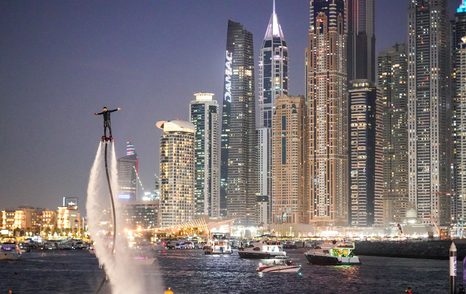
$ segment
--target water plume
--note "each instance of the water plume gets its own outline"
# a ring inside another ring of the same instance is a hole
[[[146,265],[134,258],[134,253],[128,246],[125,230],[125,220],[123,216],[122,204],[114,198],[115,206],[115,215],[116,223],[113,222],[113,215],[110,194],[107,180],[105,154],[107,150],[107,163],[110,185],[114,195],[118,191],[117,168],[117,161],[113,142],[100,142],[93,165],[91,169],[89,183],[87,193],[87,200],[86,207],[88,219],[88,225],[89,233],[94,243],[95,252],[100,264],[104,269],[108,279],[104,288],[110,288],[111,293],[117,294],[130,293],[134,294],[153,293],[163,293],[163,286],[156,263],[150,265]],[[116,228],[115,244],[113,244],[114,237],[113,234],[115,224]],[[143,252],[144,256],[152,257],[149,252]]]

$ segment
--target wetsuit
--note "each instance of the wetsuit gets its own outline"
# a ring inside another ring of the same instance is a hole
[[[108,127],[110,137],[111,139],[112,135],[111,126],[110,113],[120,110],[118,109],[119,108],[111,110],[105,109],[101,112],[99,113],[95,113],[95,115],[103,115],[104,121],[104,137],[107,138],[107,129]]]

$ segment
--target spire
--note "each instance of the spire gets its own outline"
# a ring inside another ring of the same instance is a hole
[[[275,0],[273,0],[273,12],[270,18],[267,29],[264,39],[271,39],[274,37],[279,37],[284,40],[284,35],[282,31],[281,26],[279,23],[277,15],[275,9]]]
[[[459,13],[465,13],[466,11],[466,0],[463,0],[461,5],[457,8],[456,12]]]

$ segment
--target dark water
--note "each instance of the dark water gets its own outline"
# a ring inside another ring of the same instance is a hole
[[[148,278],[158,275],[162,276],[166,286],[170,286],[176,294],[185,293],[404,293],[404,289],[411,285],[415,293],[448,293],[448,260],[409,259],[360,256],[362,265],[349,267],[333,267],[308,265],[302,251],[287,251],[297,264],[302,264],[302,275],[283,273],[265,273],[261,278],[255,271],[258,261],[240,259],[236,253],[230,256],[219,256],[205,255],[199,250],[176,250],[157,253],[160,272],[155,270],[155,266],[147,266],[145,271]],[[103,276],[103,272],[99,269],[97,259],[85,251],[50,251],[48,252],[34,252],[24,256],[23,260],[11,262],[0,261],[0,293],[6,293],[10,287],[16,293],[94,293]],[[156,288],[147,293],[160,293]]]

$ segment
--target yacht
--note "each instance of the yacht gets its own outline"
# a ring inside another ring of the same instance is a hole
[[[16,260],[20,258],[21,254],[20,248],[19,248],[17,244],[13,243],[4,243],[0,244],[0,260]]]
[[[230,245],[228,240],[224,239],[220,240],[211,240],[207,246],[205,246],[204,253],[207,254],[232,254],[232,249]]]
[[[289,258],[282,256],[277,256],[276,258],[268,259],[264,259],[260,261],[258,268],[255,270],[260,273],[270,272],[279,273],[295,273],[300,271],[301,270],[301,266],[299,265],[295,265]]]
[[[246,248],[240,248],[238,253],[241,258],[252,259],[266,259],[273,258],[279,256],[286,256],[286,252],[283,249],[279,242],[263,241],[261,242],[255,242],[250,246]]]
[[[358,256],[354,255],[353,251],[355,248],[354,243],[350,244],[344,242],[338,243],[335,240],[331,243],[326,243],[316,246],[305,253],[305,255],[309,263],[319,265],[356,265],[361,264]]]

